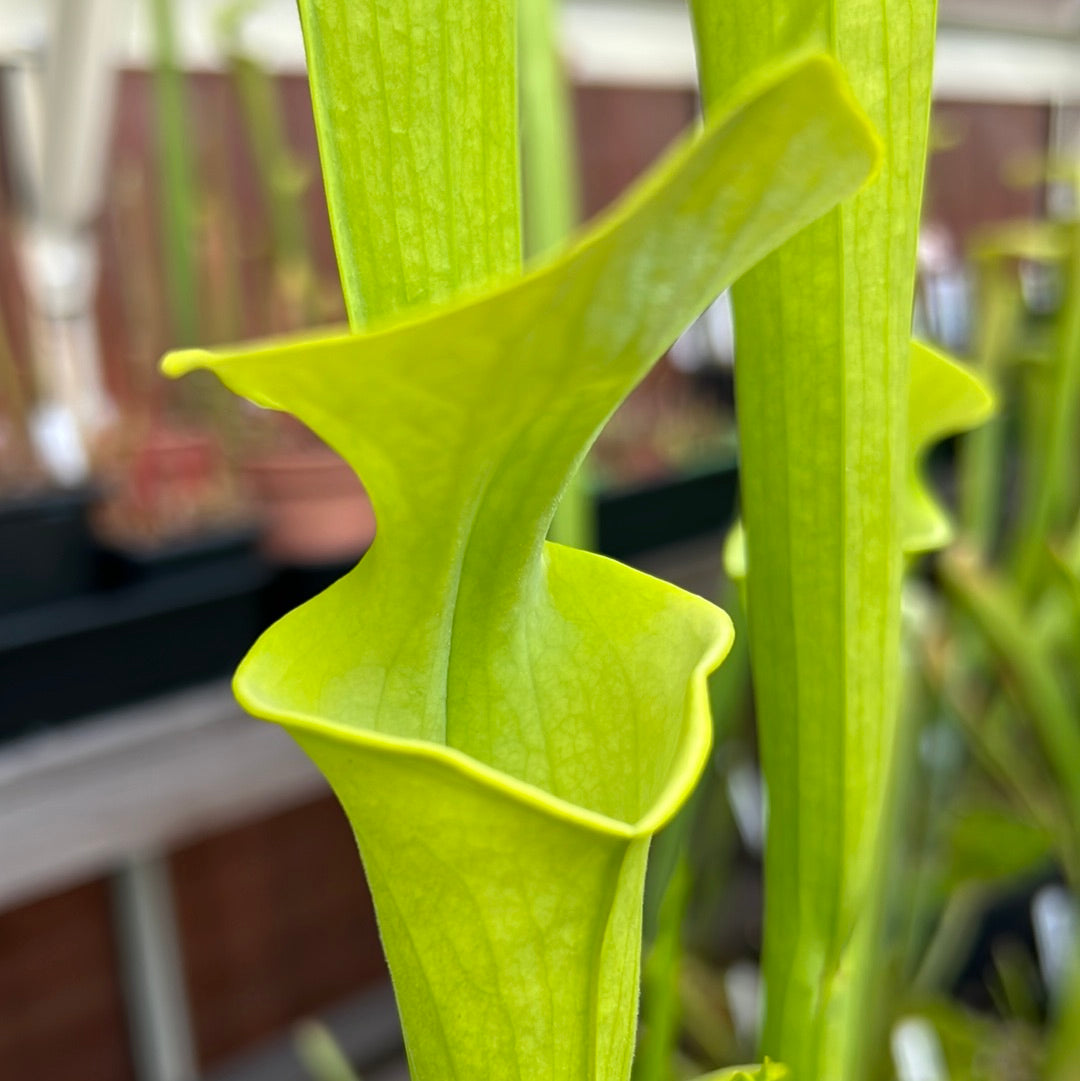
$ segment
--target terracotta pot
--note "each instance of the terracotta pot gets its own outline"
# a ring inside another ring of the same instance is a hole
[[[138,447],[132,469],[134,483],[140,490],[160,487],[185,489],[196,488],[209,482],[220,463],[221,453],[219,445],[210,434],[197,430],[163,427],[152,429]]]
[[[340,456],[325,447],[306,447],[302,449],[273,452],[247,462],[244,471],[262,513],[262,546],[266,555],[274,561],[290,565],[313,565],[343,562],[361,556],[374,539],[375,517],[369,498],[360,481]]]

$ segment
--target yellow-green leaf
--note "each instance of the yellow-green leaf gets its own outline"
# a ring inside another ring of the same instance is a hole
[[[929,449],[942,438],[975,428],[991,416],[995,407],[995,399],[985,381],[971,369],[924,343],[913,341],[911,345],[908,385],[907,433],[908,483],[905,494],[902,543],[906,554],[913,555],[943,547],[952,540],[953,529],[948,513],[943,509],[922,473],[923,461]],[[725,538],[723,553],[724,568],[729,578],[742,582],[746,576],[745,530],[740,520]]]
[[[298,416],[353,464],[371,494],[379,525],[374,546],[353,573],[264,633],[240,668],[235,691],[249,711],[285,725],[328,776],[353,825],[368,873],[398,999],[413,1076],[420,1081],[460,1077],[622,1080],[629,1069],[636,1012],[643,872],[649,837],[681,806],[704,764],[711,736],[705,677],[729,648],[730,620],[705,601],[600,557],[543,542],[565,480],[613,409],[687,324],[736,276],[858,186],[873,168],[878,148],[832,60],[811,56],[778,64],[738,88],[705,127],[567,254],[510,284],[365,334],[331,333],[166,358],[171,375],[208,367],[240,395]],[[384,307],[407,307],[396,278],[380,294]],[[371,241],[392,260],[402,238]]]
[[[442,0],[299,0],[314,114],[332,227],[350,323],[355,329],[507,279],[519,269],[521,260],[515,61],[516,49],[515,0],[477,0],[449,4]]]
[[[932,445],[946,436],[970,430],[981,424],[993,414],[994,397],[985,383],[974,371],[927,345],[917,341],[912,343],[910,356],[908,398],[908,442],[909,480],[904,507],[903,542],[905,552],[911,555],[943,547],[952,539],[953,529],[948,515],[938,502],[921,473],[923,459]]]
[[[760,1065],[730,1067],[701,1076],[695,1081],[786,1081],[791,1072],[783,1064],[767,1061]]]
[[[906,469],[908,363],[917,234],[927,140],[935,23],[935,0],[772,0],[768,3],[692,0],[703,96],[708,113],[750,69],[796,47],[825,47],[846,67],[853,90],[883,139],[882,169],[871,184],[783,246],[737,283],[732,292],[738,356],[735,375],[742,513],[747,536],[748,608],[761,757],[769,803],[763,959],[766,1000],[762,1050],[788,1063],[799,1081],[856,1080],[863,1068],[882,895],[880,865],[889,842],[886,813],[898,713],[900,596]]]

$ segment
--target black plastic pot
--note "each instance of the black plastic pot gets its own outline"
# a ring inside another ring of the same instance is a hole
[[[262,612],[264,624],[269,625],[325,590],[347,574],[356,564],[357,560],[305,566],[278,566],[264,591]]]
[[[1001,885],[998,893],[988,899],[985,907],[977,916],[959,966],[953,977],[950,992],[972,1009],[990,1013],[1000,1008],[1000,999],[996,1000],[992,989],[997,979],[997,953],[1005,946],[1019,947],[1034,962],[1039,956],[1032,919],[1032,905],[1036,896],[1045,886],[1063,884],[1062,876],[1055,868],[1048,866],[1041,871],[1011,883]],[[1041,1012],[1048,1008],[1047,990],[1041,980],[1029,987],[1034,1004]]]
[[[47,491],[0,501],[0,613],[19,611],[88,591],[94,587],[97,572],[96,551],[88,525],[88,511],[94,494],[89,489]]]
[[[121,546],[108,542],[104,543],[101,557],[103,585],[111,588],[160,579],[223,559],[251,556],[255,549],[259,533],[254,527],[240,527],[195,536],[157,546],[142,548]]]
[[[105,590],[0,617],[0,738],[47,725],[82,717],[188,685],[229,676],[262,627],[262,594],[269,572],[252,551],[214,559],[121,588]]]
[[[731,461],[711,468],[679,477],[626,489],[598,493],[596,497],[598,548],[603,554],[620,559],[724,528],[732,522],[735,511],[738,473],[736,463]]]

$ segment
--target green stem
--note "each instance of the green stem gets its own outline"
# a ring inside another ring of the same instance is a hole
[[[633,1081],[670,1081],[674,1056],[678,1043],[681,1015],[679,974],[682,958],[682,927],[690,899],[692,880],[690,864],[684,852],[676,865],[665,890],[659,908],[656,934],[643,967],[642,980],[642,1034],[633,1066]]]
[[[1080,946],[1074,943],[1073,948],[1074,953],[1069,981],[1064,1000],[1060,1005],[1049,1038],[1044,1076],[1050,1081],[1080,1081]]]
[[[1000,504],[1005,445],[1006,421],[1005,417],[995,417],[964,437],[961,448],[961,500],[960,513],[964,531],[984,555],[992,552],[1000,525]],[[980,370],[991,384],[999,388],[1005,356],[1013,343],[1020,307],[1020,296],[1012,277],[999,261],[987,259],[979,268],[980,320],[978,352]]]
[[[1023,596],[1028,599],[1037,585],[1046,561],[1046,548],[1053,531],[1060,526],[1063,497],[1071,488],[1076,466],[1077,411],[1080,406],[1080,235],[1075,228],[1071,233],[1065,285],[1065,303],[1060,319],[1060,331],[1049,385],[1044,388],[1047,417],[1032,431],[1033,451],[1041,466],[1031,474],[1030,497],[1020,514],[1015,555],[1016,576]]]

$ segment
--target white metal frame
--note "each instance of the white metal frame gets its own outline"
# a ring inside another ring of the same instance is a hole
[[[937,96],[951,100],[1055,103],[1080,99],[1080,2],[1064,0],[1050,9],[1009,0],[953,0],[943,5],[943,24],[939,32],[935,81]],[[567,59],[576,79],[585,84],[654,86],[691,89],[695,84],[694,51],[685,4],[675,0],[563,0],[563,38]],[[274,70],[302,73],[304,62],[295,0],[266,0],[246,24],[245,37],[250,49]],[[185,13],[178,21],[178,47],[185,64],[194,69],[216,69],[222,64],[214,37],[214,16],[221,0],[175,0]],[[27,4],[25,0],[0,0],[0,54],[32,44],[42,33],[48,3]],[[145,66],[152,54],[144,4],[129,0],[122,24],[122,60],[130,66]]]

